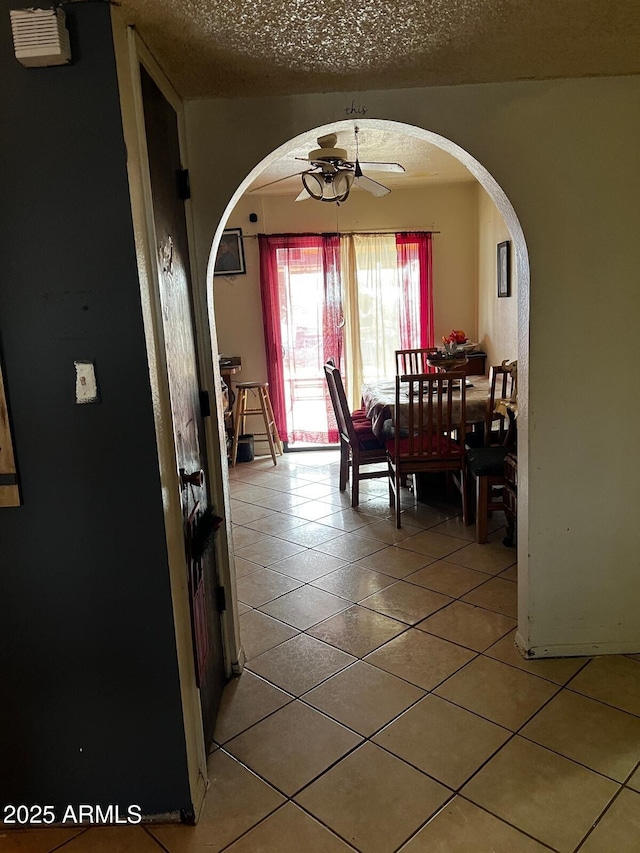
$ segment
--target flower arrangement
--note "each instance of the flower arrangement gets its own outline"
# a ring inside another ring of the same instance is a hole
[[[454,328],[448,336],[443,336],[442,341],[446,354],[450,356],[455,355],[459,347],[467,342],[468,338],[463,330],[455,330]]]

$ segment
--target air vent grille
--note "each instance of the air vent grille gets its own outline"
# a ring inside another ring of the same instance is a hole
[[[10,14],[16,59],[28,67],[40,67],[66,64],[71,61],[71,56],[68,31],[66,27],[64,10],[59,9],[37,9],[11,10]]]

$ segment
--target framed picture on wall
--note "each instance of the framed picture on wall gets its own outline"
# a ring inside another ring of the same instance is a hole
[[[510,271],[510,241],[505,241],[497,244],[497,275],[498,297],[509,297],[511,294]]]
[[[241,228],[232,228],[224,230],[217,252],[214,268],[214,275],[236,275],[246,273],[245,261]]]

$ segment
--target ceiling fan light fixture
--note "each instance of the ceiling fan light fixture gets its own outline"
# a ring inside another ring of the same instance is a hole
[[[315,200],[333,203],[343,203],[348,198],[353,180],[353,173],[345,171],[330,172],[326,171],[319,173],[305,173],[301,175],[303,185],[308,194]]]

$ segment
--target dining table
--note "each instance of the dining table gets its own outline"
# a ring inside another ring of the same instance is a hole
[[[396,383],[394,379],[366,382],[362,386],[362,400],[363,408],[367,416],[371,421],[373,434],[382,441],[389,436],[389,429],[394,420],[395,407]],[[465,404],[465,419],[467,427],[484,424],[487,420],[491,385],[489,377],[481,376],[466,377]],[[454,391],[454,420],[455,418],[455,400],[460,398],[460,391]],[[409,408],[409,400],[406,394],[406,407],[407,413]]]

